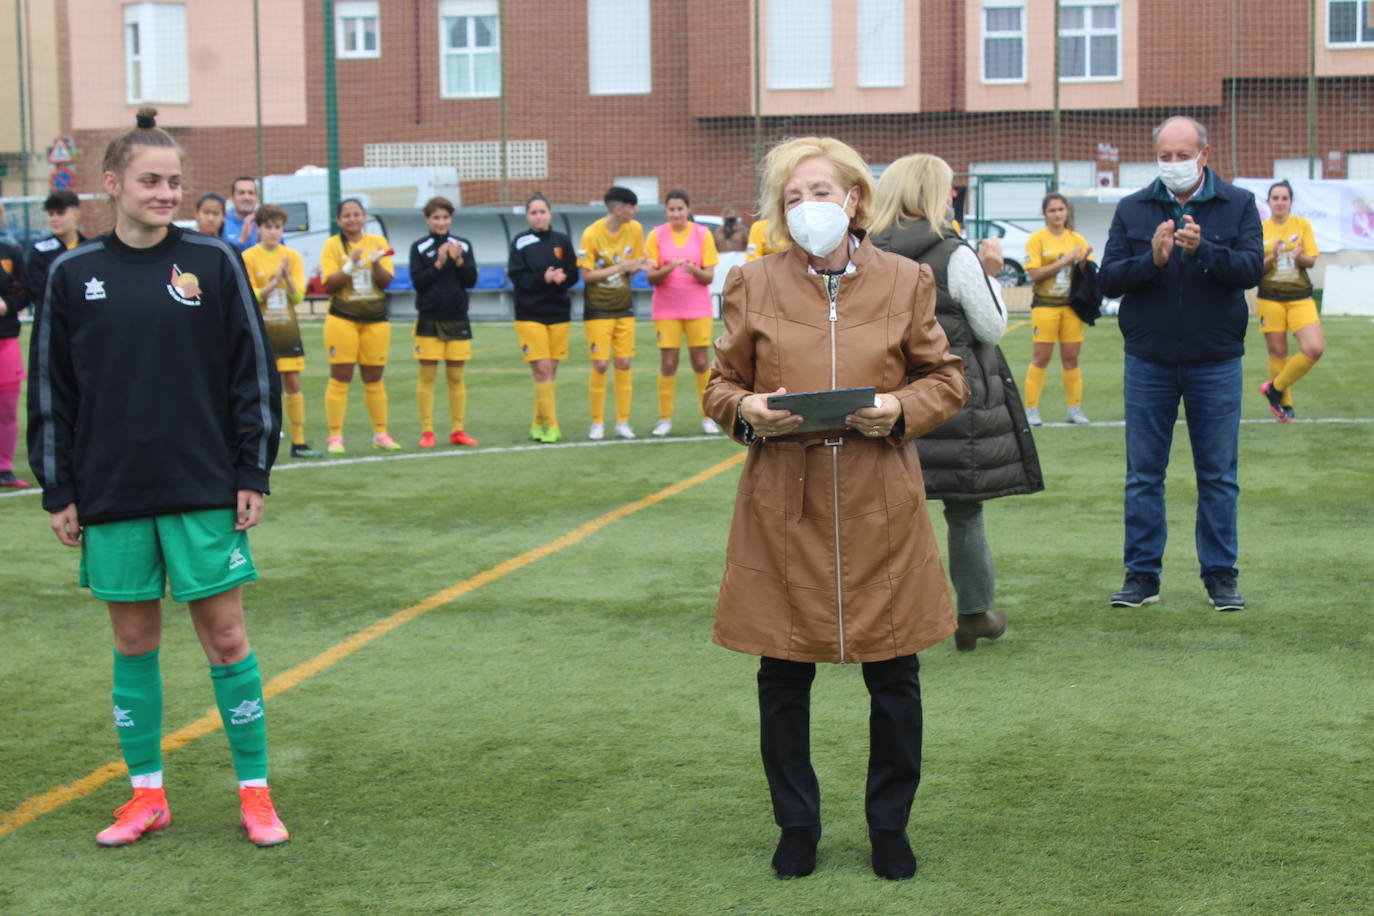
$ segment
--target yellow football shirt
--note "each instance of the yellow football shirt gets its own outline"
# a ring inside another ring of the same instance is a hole
[[[270,251],[258,244],[244,251],[242,256],[253,290],[258,302],[275,356],[280,357],[299,356],[303,354],[295,308],[304,298],[306,289],[303,260],[298,252],[280,244]],[[261,289],[279,272],[284,261],[288,267],[295,293],[290,295],[285,286],[278,286],[264,296]]]
[[[788,246],[784,244],[779,247],[775,247],[770,243],[768,230],[770,222],[766,219],[759,219],[752,224],[749,231],[746,262],[770,254],[786,250]]]
[[[1264,250],[1266,257],[1275,250],[1276,243],[1282,240],[1283,246],[1270,269],[1261,279],[1258,293],[1259,297],[1276,301],[1292,301],[1312,297],[1313,289],[1306,269],[1297,265],[1295,255],[1299,253],[1314,256],[1319,254],[1314,232],[1310,220],[1290,214],[1281,225],[1271,218],[1262,224]]]
[[[1046,227],[1034,232],[1027,241],[1022,267],[1027,271],[1048,265],[1073,252],[1075,248],[1088,248],[1088,242],[1082,235],[1067,229],[1057,237]],[[1070,262],[1054,274],[1035,283],[1033,305],[1067,306],[1069,301],[1073,266]]]
[[[703,232],[702,253],[702,263],[697,266],[703,269],[719,264],[718,251],[712,232],[702,225]],[[648,234],[645,244],[645,254],[656,266],[659,260],[658,239],[658,228]],[[675,230],[671,230],[674,243],[680,247],[685,245],[688,241],[691,233],[698,224],[689,222],[680,233]]]
[[[330,313],[352,321],[371,322],[387,320],[387,304],[385,291],[377,288],[373,282],[370,267],[348,270],[351,280],[330,296]],[[321,250],[321,273],[325,278],[344,269],[350,263],[351,250],[361,247],[370,263],[379,259],[383,269],[394,276],[393,260],[390,255],[382,256],[382,252],[390,250],[391,246],[383,236],[364,233],[358,244],[347,249],[340,235],[331,235]]]
[[[597,270],[629,260],[641,259],[645,256],[643,227],[639,222],[632,220],[621,225],[614,234],[610,233],[603,216],[583,231],[578,256],[578,266],[587,270]],[[630,274],[615,273],[593,284],[586,284],[584,319],[597,319],[627,317],[633,317],[633,301],[630,286]]]

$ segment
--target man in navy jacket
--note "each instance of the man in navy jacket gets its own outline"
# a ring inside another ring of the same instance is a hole
[[[1253,195],[1223,181],[1206,165],[1209,152],[1206,127],[1191,118],[1178,116],[1166,120],[1153,132],[1160,177],[1145,188],[1122,199],[1116,208],[1098,277],[1104,295],[1123,298],[1118,319],[1125,342],[1125,400],[1127,471],[1125,489],[1125,583],[1110,599],[1114,607],[1136,607],[1158,600],[1166,533],[1164,482],[1180,399],[1184,404],[1197,484],[1196,546],[1203,580],[1211,603],[1219,610],[1241,610],[1245,603],[1236,586],[1239,418],[1241,413],[1242,361],[1248,312],[1243,291],[1258,284],[1263,266],[1262,229]]]

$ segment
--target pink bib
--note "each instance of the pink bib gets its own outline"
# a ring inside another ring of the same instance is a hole
[[[712,311],[709,287],[699,281],[681,267],[667,275],[654,289],[652,301],[652,318],[657,319],[690,319],[711,317]],[[680,247],[675,242],[670,224],[665,223],[655,228],[658,256],[657,267],[679,258],[702,268],[705,229],[701,225],[693,224],[685,244]]]

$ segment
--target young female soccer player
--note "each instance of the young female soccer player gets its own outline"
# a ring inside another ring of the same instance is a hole
[[[684,190],[672,189],[664,199],[668,222],[653,229],[646,241],[646,257],[652,266],[646,274],[653,287],[652,312],[661,360],[658,382],[659,419],[651,433],[658,437],[667,436],[671,430],[681,343],[686,336],[690,361],[695,375],[698,407],[709,377],[709,358],[712,333],[712,309],[709,289],[718,257],[713,236],[705,228],[690,221],[690,203]],[[702,428],[706,434],[719,434],[720,428],[703,413]]]
[[[52,266],[48,291],[33,332],[29,438],[30,461],[42,484],[51,527],[62,545],[82,548],[79,582],[107,604],[114,631],[113,718],[135,793],[96,840],[103,846],[122,846],[171,824],[161,759],[162,691],[158,660],[165,579],[170,579],[173,600],[185,602],[211,667],[209,671],[240,787],[241,822],[256,845],[275,845],[289,838],[269,797],[262,679],[245,631],[241,585],[257,578],[246,532],[260,521],[279,434],[278,381],[264,327],[236,253],[223,241],[171,225],[182,194],[182,152],[170,135],[155,127],[155,109],[139,109],[136,127],[108,144],[101,184],[114,203],[114,232],[61,255]]]
[[[1272,216],[1262,224],[1265,250],[1264,272],[1258,289],[1257,308],[1268,351],[1270,379],[1262,383],[1260,389],[1279,422],[1291,422],[1294,418],[1291,387],[1307,374],[1324,353],[1324,337],[1307,271],[1313,266],[1319,253],[1311,224],[1308,220],[1291,214],[1293,195],[1288,181],[1280,181],[1269,188],[1268,201]],[[1296,338],[1301,351],[1289,359],[1287,335],[1290,330]]]
[[[548,201],[539,193],[527,200],[526,215],[530,230],[514,239],[510,248],[507,273],[514,287],[515,327],[522,354],[532,371],[535,393],[534,417],[529,435],[532,440],[551,443],[561,440],[556,411],[555,380],[558,362],[567,358],[572,303],[567,292],[578,280],[577,256],[567,235],[551,229],[552,215]]]
[[[281,244],[287,215],[283,208],[265,204],[257,211],[256,220],[260,241],[243,252],[242,258],[265,322],[283,389],[282,404],[290,425],[291,457],[308,459],[322,457],[305,439],[305,400],[301,389],[300,376],[305,366],[304,350],[295,309],[303,300],[306,292],[303,262],[301,254]]]
[[[402,448],[388,433],[388,400],[382,379],[391,341],[386,290],[395,275],[390,246],[384,237],[365,233],[366,213],[360,201],[347,199],[341,202],[335,215],[341,232],[327,240],[320,255],[324,288],[331,298],[324,329],[324,340],[330,364],[330,375],[325,398],[328,429],[327,451],[331,454],[344,454],[343,426],[355,363],[360,366],[364,387],[364,400],[373,425],[373,448],[390,451]]]
[[[1090,258],[1092,249],[1085,238],[1074,231],[1071,206],[1063,195],[1052,191],[1042,199],[1042,213],[1047,224],[1027,240],[1024,265],[1034,285],[1032,304],[1032,328],[1033,350],[1025,385],[1025,403],[1028,422],[1033,426],[1043,425],[1038,408],[1047,368],[1057,341],[1060,347],[1068,423],[1085,424],[1090,422],[1081,409],[1082,383],[1079,355],[1084,337],[1083,324],[1069,305],[1072,272],[1080,262]]]
[[[195,215],[198,230],[209,235],[219,237],[225,221],[226,209],[224,197],[212,192],[202,195],[197,201]]]
[[[478,277],[477,266],[470,241],[449,235],[454,207],[446,197],[435,197],[426,202],[423,212],[431,233],[412,244],[409,260],[412,281],[417,292],[417,319],[415,327],[415,352],[419,365],[417,399],[422,429],[420,448],[435,448],[433,419],[438,360],[445,360],[451,419],[450,443],[454,445],[477,445],[479,441],[464,432],[466,401],[464,362],[471,358],[472,349],[467,290],[475,285]]]

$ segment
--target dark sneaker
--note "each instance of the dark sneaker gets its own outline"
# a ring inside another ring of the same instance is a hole
[[[321,453],[312,449],[308,443],[303,443],[298,445],[292,444],[290,454],[292,458],[305,459],[319,458],[323,457]]]
[[[1284,421],[1284,411],[1282,402],[1283,394],[1271,381],[1265,381],[1260,386],[1260,392],[1266,397],[1270,411],[1280,422]]]
[[[1159,600],[1159,577],[1152,574],[1132,572],[1128,572],[1121,589],[1110,597],[1110,604],[1114,607],[1127,607],[1136,608]]]
[[[29,487],[29,483],[15,476],[11,470],[0,471],[0,488],[13,488],[15,489]]]
[[[1245,601],[1236,586],[1235,577],[1225,573],[1214,573],[1204,578],[1204,584],[1207,591],[1210,603],[1219,611],[1239,611],[1244,609]]]
[[[1293,422],[1295,418],[1294,407],[1286,405],[1282,407],[1283,415],[1280,419],[1280,422]]]

